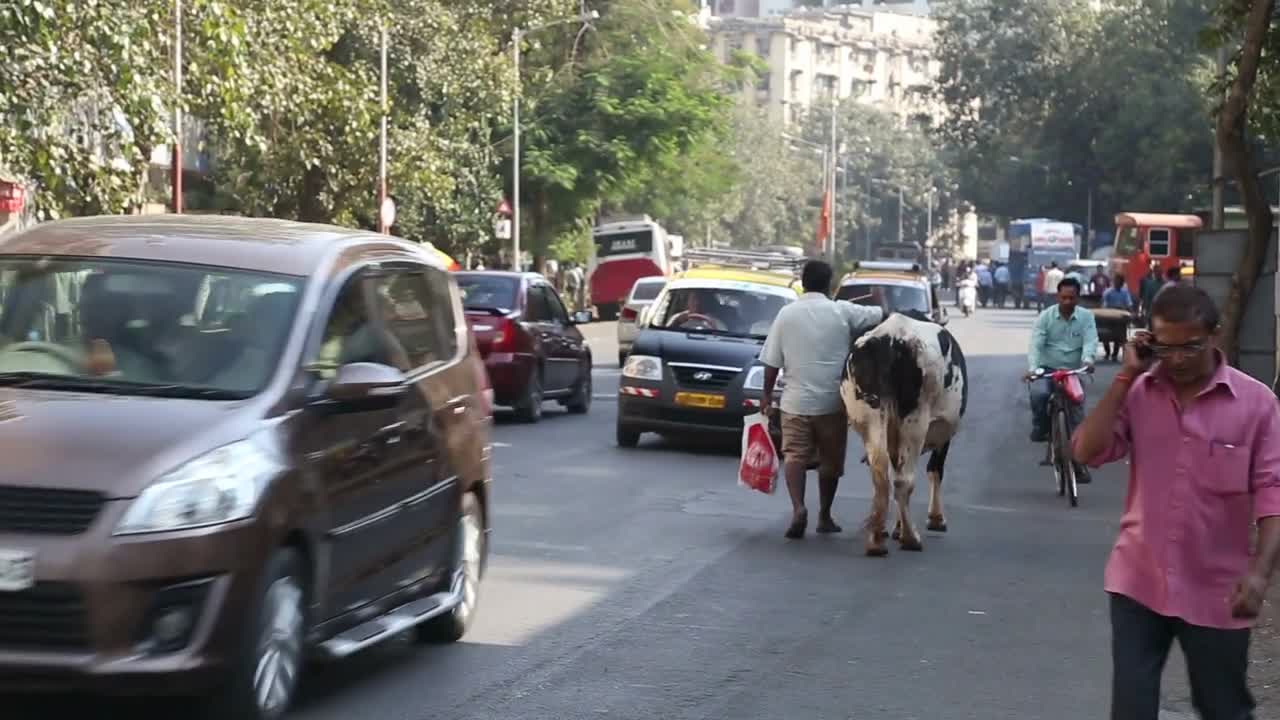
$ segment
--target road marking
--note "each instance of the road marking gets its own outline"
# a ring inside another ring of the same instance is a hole
[[[596,400],[617,401],[617,395],[613,394],[593,394],[592,398]]]
[[[512,446],[511,444],[502,442],[495,442],[490,443],[491,446],[497,448],[511,448]]]
[[[604,377],[616,377],[621,375],[621,368],[597,368],[592,369],[593,375]]]

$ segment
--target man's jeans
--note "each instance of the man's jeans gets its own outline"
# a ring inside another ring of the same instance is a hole
[[[1052,381],[1051,377],[1045,377],[1030,383],[1030,403],[1033,416],[1033,429],[1036,434],[1042,437],[1048,437],[1050,430],[1050,420],[1048,416],[1048,401],[1051,393]],[[1083,405],[1069,407],[1069,431],[1078,426],[1082,419],[1083,413]]]

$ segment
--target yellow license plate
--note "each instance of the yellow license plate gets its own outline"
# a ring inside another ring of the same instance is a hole
[[[678,392],[675,397],[675,403],[680,406],[714,409],[723,409],[726,404],[726,396],[714,394],[682,392]]]

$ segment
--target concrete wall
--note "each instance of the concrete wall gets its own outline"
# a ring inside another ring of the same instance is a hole
[[[1277,362],[1280,351],[1277,344],[1277,327],[1280,321],[1276,276],[1277,266],[1277,238],[1273,233],[1259,280],[1246,306],[1241,329],[1240,369],[1255,378],[1271,386],[1276,376]],[[1207,291],[1221,307],[1225,302],[1230,291],[1231,277],[1236,270],[1244,251],[1246,235],[1242,230],[1206,231],[1198,232],[1195,247],[1195,284]]]

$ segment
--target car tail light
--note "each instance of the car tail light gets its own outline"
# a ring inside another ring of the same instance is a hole
[[[634,321],[638,315],[635,309],[630,307],[624,307],[621,312],[620,318],[625,321]]]
[[[497,325],[491,346],[491,352],[513,352],[517,350],[519,342],[519,328],[516,322],[511,318],[502,318]]]

